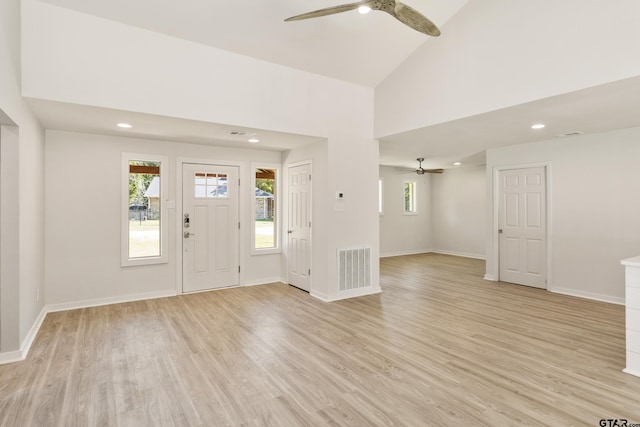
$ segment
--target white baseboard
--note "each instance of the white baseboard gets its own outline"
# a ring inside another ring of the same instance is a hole
[[[430,249],[417,249],[415,250],[402,251],[388,252],[382,253],[380,254],[380,258],[392,257],[399,256],[412,255],[428,253],[432,252],[432,250]]]
[[[24,360],[28,354],[40,328],[47,314],[46,307],[43,307],[24,340],[21,345],[20,350],[8,352],[0,353],[0,365],[3,364],[18,362]]]
[[[313,291],[313,290],[309,292],[309,295],[324,302],[330,302],[327,295],[326,294],[315,291]]]
[[[246,282],[241,285],[242,287],[257,286],[266,285],[276,283],[281,283],[286,284],[284,279],[283,279],[279,277],[277,278],[265,279],[261,279],[258,281],[254,281]]]
[[[485,274],[484,276],[484,280],[493,281],[497,281],[494,275],[490,274]]]
[[[105,298],[80,301],[58,304],[48,305],[44,306],[22,344],[20,350],[8,352],[0,353],[0,364],[4,364],[18,362],[24,360],[28,354],[40,328],[45,318],[48,313],[91,307],[136,301],[168,297],[177,295],[174,289],[169,291],[162,291]]]
[[[443,250],[435,249],[430,252],[441,254],[461,257],[477,259],[486,260],[486,257],[483,255],[469,253]]]
[[[631,369],[626,368],[622,370],[625,373],[639,377],[640,377],[640,371],[631,370]]]
[[[66,303],[48,305],[45,307],[48,313],[62,311],[99,306],[137,301],[161,298],[169,297],[178,295],[174,289],[172,290],[158,291],[152,292],[119,296],[95,299],[78,301]]]
[[[18,362],[24,360],[23,354],[21,350],[15,350],[17,351],[5,352],[0,353],[0,365]]]
[[[333,297],[329,297],[323,294],[311,292],[310,295],[325,302],[332,302],[352,298],[382,293],[381,287],[368,287],[366,288],[362,288],[354,289],[346,291],[339,292],[337,296]]]
[[[572,296],[593,300],[609,303],[621,305],[625,305],[625,299],[623,298],[600,294],[583,291],[579,290],[564,288],[551,288],[547,290],[554,293]]]
[[[23,355],[23,360],[27,355],[36,337],[48,312],[46,306],[44,306],[35,321],[21,346],[21,350]]]
[[[444,250],[434,249],[416,249],[418,250],[398,251],[381,253],[380,258],[400,256],[421,254],[430,253],[435,253],[439,254],[456,256],[469,258],[480,259],[484,260],[487,258],[484,255]]]

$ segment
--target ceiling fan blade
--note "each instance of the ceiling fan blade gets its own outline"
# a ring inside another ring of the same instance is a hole
[[[373,2],[368,0],[364,1],[342,5],[326,8],[302,14],[290,17],[284,20],[287,22],[306,19],[330,15],[349,11],[358,9],[360,6],[367,5]]]
[[[440,174],[444,172],[444,169],[424,169],[422,170],[426,173],[433,173]]]
[[[384,10],[406,25],[422,33],[435,37],[440,36],[441,32],[436,25],[418,11],[396,0],[396,4],[392,14],[388,9],[384,9]]]

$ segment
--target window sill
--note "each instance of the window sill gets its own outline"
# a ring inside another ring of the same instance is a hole
[[[164,256],[158,257],[139,258],[129,259],[125,259],[121,260],[121,267],[129,267],[150,265],[163,264],[168,263],[168,257]]]
[[[264,249],[252,249],[251,252],[251,256],[262,255],[279,254],[283,251],[279,248],[266,248]]]

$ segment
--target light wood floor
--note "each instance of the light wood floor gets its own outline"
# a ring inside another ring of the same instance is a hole
[[[640,378],[625,375],[624,307],[558,295],[535,289],[483,280],[483,261],[431,254],[384,259],[381,263],[383,294],[327,304],[289,286],[278,284],[228,290],[48,314],[26,362],[0,366],[0,426],[325,426],[436,426],[459,425],[516,426],[598,426],[600,419],[627,418],[631,424],[640,422]]]

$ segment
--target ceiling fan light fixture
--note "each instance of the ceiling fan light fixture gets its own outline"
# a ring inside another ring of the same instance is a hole
[[[329,7],[285,18],[285,22],[295,21],[319,17],[357,10],[362,14],[375,10],[385,12],[389,14],[402,23],[417,31],[430,36],[438,37],[441,33],[436,25],[418,11],[403,3],[399,0],[363,0],[357,2]]]
[[[536,129],[541,129],[545,128],[545,125],[541,123],[537,123],[539,124],[535,124],[531,126],[531,129],[538,130]]]
[[[461,164],[461,162],[454,162],[453,165],[456,166],[460,166]]]

